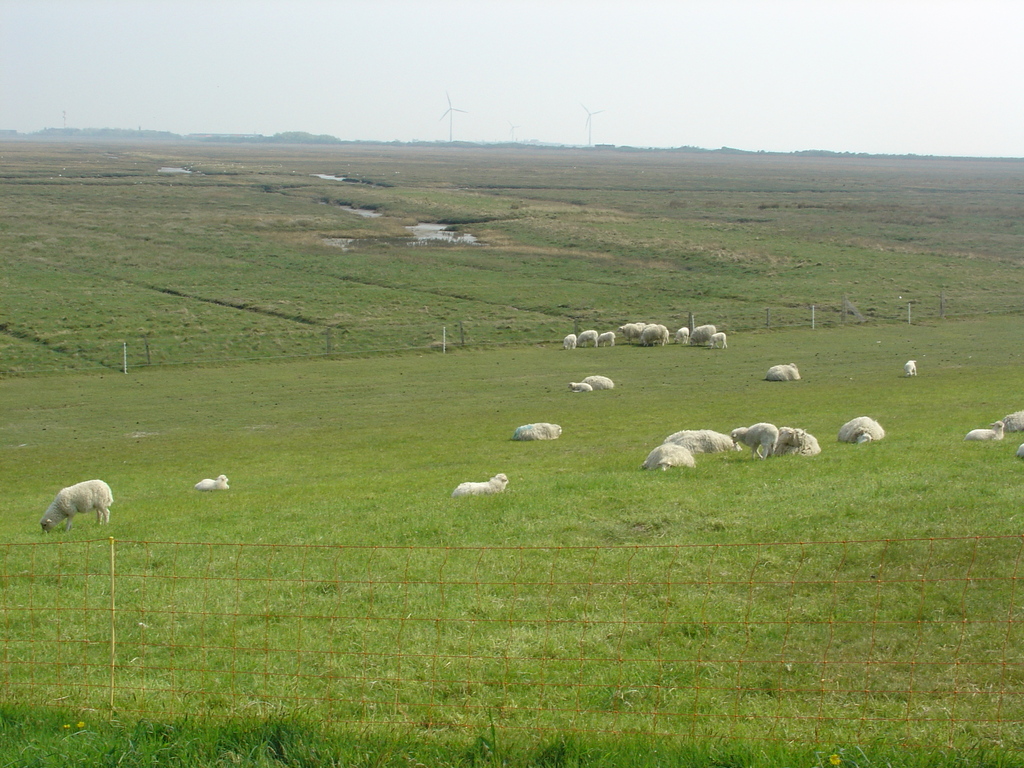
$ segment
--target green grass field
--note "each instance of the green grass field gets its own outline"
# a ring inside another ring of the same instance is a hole
[[[590,276],[571,289],[602,317],[661,319],[724,299],[663,290],[618,245],[574,259],[568,239],[599,237],[580,221],[598,208],[621,239],[625,220],[651,228],[650,199],[665,195],[664,211],[682,194],[647,157],[629,161],[629,182],[602,162],[580,169],[571,200],[563,186],[570,167],[447,165],[443,155],[255,160],[228,148],[206,177],[144,182],[161,196],[182,194],[222,176],[224,207],[181,210],[126,194],[122,203],[143,207],[139,221],[108,205],[117,187],[135,179],[129,153],[117,153],[123,176],[44,180],[39,157],[3,182],[5,197],[22,197],[24,208],[4,208],[4,253],[34,252],[3,278],[10,359],[5,369],[66,368],[77,358],[48,337],[83,317],[44,300],[34,312],[25,290],[38,299],[63,291],[72,275],[101,276],[108,289],[80,346],[82,366],[100,358],[88,351],[120,338],[117,316],[151,311],[154,323],[202,305],[239,336],[221,356],[240,357],[256,332],[236,322],[301,325],[283,314],[314,319],[314,339],[341,310],[368,320],[377,300],[328,300],[318,246],[300,244],[328,231],[347,238],[339,212],[305,201],[313,172],[401,178],[393,187],[359,186],[344,203],[410,205],[410,219],[544,206],[546,235],[486,221],[515,240],[501,247],[400,249],[379,243],[346,255],[347,269],[374,270],[396,328],[414,326],[401,292],[427,286],[456,310],[487,305],[535,283],[536,317],[483,344],[448,350],[346,338],[358,356],[97,370],[0,378],[0,487],[4,487],[4,700],[56,714],[8,712],[3,737],[16,746],[33,737],[53,746],[35,764],[152,736],[130,731],[136,719],[168,722],[196,718],[215,732],[233,718],[287,718],[293,714],[367,734],[410,733],[422,749],[454,749],[451,764],[502,762],[494,741],[549,745],[514,759],[543,764],[615,764],[601,748],[628,733],[632,763],[653,745],[679,756],[680,743],[694,746],[693,764],[825,764],[832,753],[858,765],[949,764],[1019,750],[1023,672],[1016,623],[1022,463],[1013,437],[991,444],[964,444],[962,435],[1022,407],[1020,314],[778,330],[730,327],[730,349],[617,347],[561,350],[560,339],[579,305],[558,314],[572,279],[542,280],[542,263],[552,271],[604,264],[608,308]],[[914,272],[924,283],[928,262],[964,265],[950,282],[977,296],[1019,295],[1020,262],[978,221],[964,227],[958,243],[895,260],[868,274],[864,261],[847,267],[881,304],[886,282]],[[802,427],[819,436],[820,457],[752,460],[748,452],[697,457],[696,469],[644,472],[640,462],[667,434],[687,427],[728,431],[761,420]],[[115,497],[109,529],[78,517],[73,529],[43,536],[37,521],[60,486],[99,476],[111,484]],[[768,216],[813,216],[806,208],[759,208],[780,181],[729,159],[706,171],[727,197]],[[873,415],[887,428],[886,440],[857,447],[835,441],[839,425],[857,415]],[[511,484],[504,495],[451,500],[457,483],[506,472]],[[509,439],[518,425],[551,420],[564,426],[557,442],[517,443]],[[234,293],[220,291],[217,216],[230,243]],[[733,298],[750,308],[785,283],[746,273],[750,298]],[[572,395],[565,385],[593,373],[616,381],[616,389]],[[762,381],[767,366],[796,362],[804,380],[780,385]],[[243,297],[278,314],[260,314],[186,296]],[[279,194],[252,188],[252,169],[297,186]],[[325,217],[292,230],[282,225],[281,205]],[[227,493],[197,494],[196,480],[226,473],[233,487]],[[389,764],[416,752],[406,742],[360,760]],[[116,538],[116,610],[111,620],[108,535]],[[128,231],[165,232],[152,248],[126,246]],[[95,735],[42,737],[61,718]],[[64,234],[53,216],[81,216],[91,232]],[[935,194],[961,194],[938,170],[929,171]],[[811,278],[799,286],[801,302],[827,283]],[[501,172],[503,189],[466,191]],[[917,358],[920,376],[902,378],[902,362]],[[788,248],[788,227],[764,249]],[[55,200],[49,217],[38,211],[39,196]],[[30,232],[39,249],[10,245]],[[111,686],[110,627],[117,633]],[[389,227],[375,218],[344,226]],[[955,258],[957,248],[978,250],[973,258]]]

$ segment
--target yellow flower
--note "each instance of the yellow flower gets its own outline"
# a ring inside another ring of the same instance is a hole
[[[63,727],[65,729],[69,729],[71,728],[70,724],[64,724]]]
[[[82,728],[86,727],[86,723],[84,721],[79,721],[77,724],[77,728],[81,729]]]
[[[834,766],[839,766],[842,761],[841,757],[837,754],[832,754],[829,758],[830,764]]]

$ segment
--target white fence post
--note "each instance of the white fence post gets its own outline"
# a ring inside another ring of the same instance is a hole
[[[128,373],[127,364],[127,343],[123,341],[123,371],[126,375]]]

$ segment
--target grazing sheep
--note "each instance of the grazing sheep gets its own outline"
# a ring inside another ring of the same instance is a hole
[[[676,331],[674,339],[676,343],[685,344],[689,344],[689,339],[690,331],[688,327],[684,326]]]
[[[731,433],[732,440],[738,445],[742,444],[751,447],[753,457],[765,459],[772,455],[774,448],[779,436],[779,430],[774,424],[762,422],[750,426],[734,429]]]
[[[601,346],[603,344],[607,346],[615,346],[615,340],[616,336],[614,332],[608,331],[599,335],[597,342],[597,346]]]
[[[879,423],[870,417],[862,416],[851,420],[841,427],[838,434],[838,441],[848,443],[861,443],[880,440],[885,437],[885,431]]]
[[[583,383],[591,385],[592,390],[605,390],[614,388],[614,382],[608,377],[597,375],[584,377]]]
[[[1004,424],[1004,430],[1007,432],[1019,432],[1024,431],[1024,411],[1020,411],[1007,415],[1002,420]]]
[[[642,469],[649,469],[660,468],[664,470],[671,466],[696,467],[695,461],[692,453],[683,446],[672,443],[664,443],[651,451],[642,465]]]
[[[1000,440],[1004,438],[1004,421],[996,421],[991,424],[991,428],[987,429],[979,429],[971,430],[964,438],[965,441],[977,441]]]
[[[773,456],[795,455],[806,456],[817,456],[821,451],[818,441],[813,435],[800,428],[780,427],[778,439],[773,450]]]
[[[651,346],[658,345],[663,346],[668,343],[670,336],[667,326],[658,324],[651,324],[644,327],[640,337],[641,346]]]
[[[1017,457],[1024,459],[1024,443],[1022,443],[1018,448],[1016,454]]]
[[[76,514],[95,510],[99,524],[109,523],[109,507],[113,502],[112,492],[108,484],[101,480],[96,479],[78,483],[60,490],[40,520],[42,531],[47,532],[66,519],[65,531],[71,530],[73,518]]]
[[[646,323],[626,323],[618,328],[617,332],[630,342],[639,340]]]
[[[915,360],[910,360],[905,363],[904,368],[904,375],[908,377],[917,375],[916,362]]]
[[[573,392],[590,392],[594,390],[591,384],[584,382],[569,382],[568,388]]]
[[[215,479],[204,479],[202,480],[194,486],[195,490],[202,491],[225,490],[229,490],[228,477],[222,474]]]
[[[584,347],[589,343],[596,348],[598,345],[599,333],[595,330],[585,330],[578,335],[576,341],[577,347]]]
[[[504,491],[508,483],[508,479],[505,474],[501,473],[494,476],[487,482],[464,482],[458,485],[455,490],[451,493],[452,498],[473,495],[487,495],[499,493]]]
[[[709,348],[727,348],[727,335],[723,332],[717,332],[711,335],[709,342]]]
[[[577,336],[574,334],[569,334],[563,338],[563,349],[570,350],[576,348],[577,344]]]
[[[718,331],[715,325],[707,324],[695,328],[690,331],[689,338],[689,344],[696,346],[704,346],[708,344],[712,335]]]
[[[562,434],[562,427],[556,424],[542,422],[524,425],[517,427],[512,437],[512,440],[519,441],[549,440],[557,439]]]
[[[711,430],[704,429],[702,430],[683,430],[674,433],[665,438],[664,443],[672,443],[682,446],[694,454],[703,453],[711,453],[742,450],[742,448],[733,441],[731,436]]]
[[[796,365],[792,363],[787,364],[776,365],[769,368],[766,375],[765,380],[770,381],[791,381],[800,380],[800,375]]]

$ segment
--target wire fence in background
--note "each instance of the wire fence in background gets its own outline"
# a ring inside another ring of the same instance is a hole
[[[0,573],[0,621],[3,627],[0,694],[6,701],[139,718],[226,718],[300,712],[347,728],[493,729],[540,734],[576,732],[847,745],[877,742],[939,748],[984,744],[1024,747],[1024,593],[1020,590],[1024,537],[980,537],[733,545],[567,547],[359,547],[92,540],[5,545]]]

